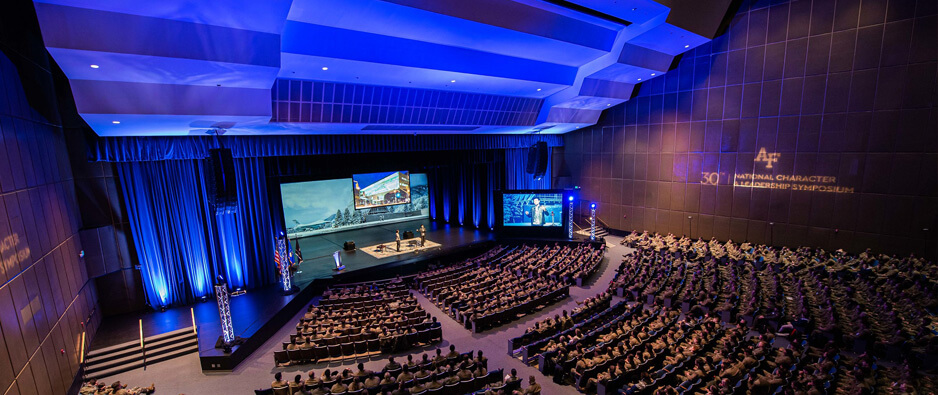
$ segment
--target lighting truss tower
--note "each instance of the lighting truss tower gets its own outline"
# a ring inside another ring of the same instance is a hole
[[[590,240],[595,242],[596,228],[596,210],[597,206],[596,203],[591,203],[590,208],[591,208],[590,215]]]
[[[569,205],[568,210],[568,238],[573,240],[574,229],[573,231],[574,223],[574,197],[569,195],[568,200]]]
[[[219,282],[214,288],[221,322],[223,339],[225,344],[231,344],[235,339],[235,335],[233,329],[232,318],[230,308],[230,304],[229,293],[227,285],[223,278],[219,276]]]
[[[291,292],[292,288],[292,280],[290,276],[290,266],[289,257],[284,237],[278,237],[276,246],[281,262],[279,266],[280,271],[281,283],[283,291],[287,293]]]

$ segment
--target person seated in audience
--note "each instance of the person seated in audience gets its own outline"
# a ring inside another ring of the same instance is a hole
[[[330,388],[330,392],[334,394],[345,392],[348,390],[348,386],[346,386],[343,382],[343,380],[336,380],[332,387]]]
[[[325,395],[330,394],[328,390],[322,382],[319,382],[319,383],[312,387],[311,386],[312,389],[308,391],[310,395]]]
[[[412,371],[417,365],[417,364],[413,359],[413,355],[409,354],[408,354],[406,358],[407,360],[405,364],[405,366],[409,367]]]
[[[428,369],[432,366],[429,364],[420,364],[415,367],[414,377],[419,380],[429,377],[433,373]]]
[[[445,362],[447,358],[446,357],[442,355],[442,351],[440,348],[436,348],[435,353],[436,351],[436,355],[433,360],[434,363],[440,363]]]
[[[84,395],[93,395],[97,392],[97,388],[98,388],[96,379],[92,379],[83,382],[79,390],[79,394]]]
[[[450,385],[457,384],[460,380],[459,376],[456,374],[450,374],[450,375],[444,378],[443,380],[443,384],[446,385]],[[454,368],[448,365],[447,366],[447,371],[452,371]]]
[[[504,381],[506,384],[512,382],[519,380],[520,380],[520,377],[518,377],[517,372],[515,368],[512,368],[509,373],[510,374],[506,375]]]
[[[301,395],[306,393],[305,382],[302,378],[302,374],[296,374],[294,380],[289,383],[289,393],[292,394],[300,393]]]
[[[357,391],[361,390],[365,388],[361,381],[360,377],[354,377],[352,381],[348,386],[347,390],[351,392],[353,391]]]
[[[320,381],[323,383],[330,383],[334,380],[334,376],[330,369],[325,369],[323,372],[322,376],[320,377]]]
[[[475,369],[472,373],[473,377],[477,378],[486,376],[488,373],[487,369],[484,364],[480,363],[475,363]]]
[[[426,388],[424,384],[420,383],[420,381],[416,381],[413,386],[409,389],[411,394],[415,394],[420,393],[426,391]]]
[[[483,356],[482,354],[482,350],[479,350],[476,356],[473,360],[477,365],[481,365],[488,369],[489,363],[489,359]]]
[[[448,359],[456,358],[460,356],[460,355],[456,350],[455,345],[450,344],[449,349],[449,353],[446,354],[445,358]]]
[[[529,378],[529,382],[528,386],[522,390],[517,390],[513,391],[513,395],[536,395],[541,393],[541,386],[536,382],[535,378],[532,374]]]
[[[438,377],[435,373],[431,375],[431,377],[430,381],[425,386],[427,390],[434,390],[442,387],[443,385],[442,383],[438,381]]]
[[[473,378],[473,374],[472,373],[468,368],[466,363],[461,363],[459,369],[455,375],[459,377],[460,381],[468,381],[472,379]]]
[[[410,391],[407,390],[404,383],[398,383],[398,384],[397,388],[393,391],[392,390],[391,395],[410,395]]]
[[[368,389],[375,388],[379,386],[381,380],[379,375],[373,374],[367,377],[366,377],[363,383],[364,388]]]
[[[289,383],[283,380],[282,377],[282,372],[276,372],[274,376],[274,380],[272,381],[271,386],[273,388],[279,388],[288,387]]]
[[[396,381],[394,377],[392,376],[390,372],[385,372],[382,379],[379,384],[383,386],[386,385],[390,385],[395,383]]]
[[[358,363],[357,368],[358,369],[353,376],[357,377],[362,378],[372,375],[371,371],[364,368],[364,364],[362,363]]]
[[[388,362],[385,366],[384,369],[386,371],[392,371],[397,370],[403,368],[400,364],[396,362],[394,357],[392,356],[388,358]]]
[[[415,376],[410,372],[410,367],[406,366],[404,366],[401,373],[398,375],[397,380],[398,383],[405,383],[410,381],[414,379]]]

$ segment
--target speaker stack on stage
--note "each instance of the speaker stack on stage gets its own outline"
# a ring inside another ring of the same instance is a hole
[[[210,149],[205,171],[207,196],[210,206],[213,207],[217,214],[235,213],[237,206],[237,187],[235,175],[233,158],[231,150],[226,148],[218,148],[216,149]]]
[[[545,175],[547,170],[549,150],[546,142],[541,141],[536,143],[529,148],[527,158],[525,169],[527,174],[532,174],[535,179],[540,179]]]

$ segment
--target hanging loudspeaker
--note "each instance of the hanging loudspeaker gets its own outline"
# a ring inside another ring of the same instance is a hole
[[[206,184],[207,196],[210,206],[213,207],[217,214],[234,213],[237,206],[237,197],[235,173],[234,168],[233,157],[230,149],[224,148],[210,149],[205,172],[206,176]]]
[[[543,177],[546,173],[548,161],[549,150],[546,142],[541,141],[536,143],[529,148],[527,158],[525,169],[526,173],[531,174],[536,178]]]

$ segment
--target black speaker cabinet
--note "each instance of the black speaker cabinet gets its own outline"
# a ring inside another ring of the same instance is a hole
[[[402,235],[402,239],[410,239],[414,238],[414,233],[411,231],[404,231]]]
[[[217,213],[231,213],[235,211],[237,206],[237,197],[236,182],[233,159],[231,149],[221,148],[219,149],[210,149],[205,171],[207,196],[210,206],[214,208]]]
[[[546,142],[541,141],[534,144],[528,150],[527,160],[525,164],[525,172],[533,175],[537,178],[546,174],[549,152],[548,147]]]
[[[349,251],[355,250],[356,246],[355,247],[355,242],[351,240],[347,240],[349,241],[345,241],[344,246],[343,245],[344,250]]]

